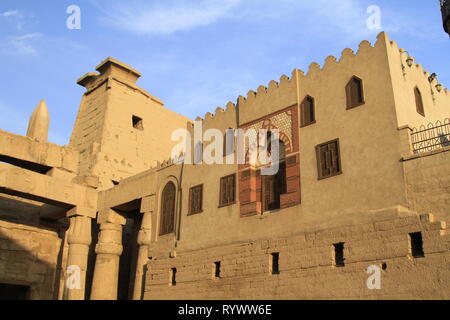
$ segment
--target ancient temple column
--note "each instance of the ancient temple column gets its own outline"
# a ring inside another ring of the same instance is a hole
[[[86,276],[89,248],[92,240],[91,233],[92,214],[95,216],[95,212],[91,209],[84,210],[79,208],[74,208],[68,212],[67,216],[70,218],[70,226],[67,239],[69,247],[68,252],[65,287],[65,299],[70,300],[85,300],[85,295]]]
[[[125,223],[125,219],[112,210],[108,210],[105,212],[99,212],[98,222],[100,223],[100,231],[97,245],[95,250],[96,254],[96,259],[91,294],[91,300],[116,300],[118,293],[119,268],[120,258],[123,250],[122,243],[122,227]]]
[[[143,282],[144,278],[146,265],[148,261],[148,251],[149,245],[151,241],[151,227],[152,211],[144,213],[137,241],[139,247],[138,251],[138,255],[136,269],[136,273],[134,287],[133,296],[133,300],[141,300]]]

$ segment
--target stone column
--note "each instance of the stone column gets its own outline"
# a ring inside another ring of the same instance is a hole
[[[98,223],[100,223],[100,230],[98,242],[95,249],[96,255],[96,259],[91,294],[91,300],[117,300],[120,257],[123,249],[122,244],[122,227],[125,223],[125,218],[122,217],[114,211],[109,209],[105,211],[100,211],[98,219]]]
[[[136,273],[133,294],[133,300],[141,300],[142,292],[142,288],[144,280],[145,272],[146,265],[148,261],[148,251],[149,245],[151,241],[151,231],[152,211],[144,213],[137,241],[139,247],[138,251],[138,255],[136,267]]]
[[[70,227],[68,233],[67,241],[69,246],[68,252],[65,287],[65,299],[70,300],[84,300],[85,296],[86,274],[89,249],[92,240],[91,233],[91,229],[92,215],[96,216],[94,209],[88,209],[84,210],[77,207],[69,211],[67,215],[70,219]]]

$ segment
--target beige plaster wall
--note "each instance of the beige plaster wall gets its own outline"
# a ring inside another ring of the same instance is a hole
[[[450,94],[444,85],[440,93],[436,88],[439,80],[434,80],[431,84],[428,79],[433,71],[426,71],[424,66],[415,60],[411,68],[408,66],[406,61],[408,54],[404,49],[400,49],[395,41],[389,41],[387,48],[388,55],[396,108],[398,125],[400,127],[407,125],[412,128],[417,127],[438,121],[443,122],[444,119],[450,117]],[[421,92],[424,106],[425,118],[416,112],[416,106],[414,89],[417,86]],[[408,53],[413,56],[412,52]]]

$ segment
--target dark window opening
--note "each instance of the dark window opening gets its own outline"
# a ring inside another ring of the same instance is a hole
[[[410,249],[411,255],[415,258],[420,258],[426,256],[424,255],[423,246],[422,233],[420,232],[416,232],[418,233],[411,233],[409,234],[410,240]]]
[[[279,143],[279,166],[278,170],[276,174],[271,176],[262,176],[262,184],[263,190],[262,194],[263,202],[263,207],[264,211],[268,211],[280,209],[281,203],[281,195],[287,193],[286,161],[285,163],[285,147],[284,142],[280,140]],[[269,140],[269,133],[268,138]]]
[[[342,173],[341,165],[340,152],[339,140],[337,139],[332,141],[316,146],[316,152],[318,171],[318,180],[323,179],[338,175]]]
[[[415,86],[414,92],[415,96],[416,108],[417,113],[425,117],[424,107],[423,102],[422,96],[420,91],[417,86],[416,88]]]
[[[134,116],[133,114],[132,119],[132,124],[134,128],[140,130],[144,130],[143,123],[143,119],[137,116]]]
[[[169,182],[165,187],[162,193],[161,206],[161,218],[160,231],[160,235],[164,235],[169,234],[174,232],[175,228],[175,207],[176,189],[174,183]]]
[[[219,206],[221,207],[233,204],[235,203],[235,195],[236,191],[235,174],[224,177],[222,179],[221,177],[220,186],[220,197]]]
[[[347,107],[347,109],[349,109],[357,107],[364,104],[365,102],[364,100],[363,83],[362,79],[358,78],[359,77],[354,76],[349,82],[346,87]]]
[[[203,185],[198,185],[200,186],[193,187],[190,189],[189,198],[189,215],[200,213],[204,210],[202,209],[203,189]]]
[[[283,163],[279,163],[279,168],[277,174],[270,176],[262,176],[263,182],[263,197],[264,211],[268,211],[280,209],[281,203],[281,195],[286,193],[287,188],[286,177],[286,166],[285,162],[281,162]]]
[[[300,109],[301,115],[301,127],[304,127],[315,123],[315,105],[314,98],[307,96],[301,105],[301,111]]]
[[[345,266],[344,249],[344,243],[336,243],[338,244],[334,244],[334,254],[335,266],[337,267],[341,267]]]
[[[271,150],[272,144],[271,146],[272,138],[272,133],[269,129],[269,131],[267,131],[266,139],[266,143],[267,151],[270,155],[271,152]]]
[[[115,186],[119,185],[119,182],[115,180],[112,180],[113,185]]]
[[[271,256],[271,261],[270,268],[271,274],[276,275],[280,273],[279,268],[279,253],[272,253]]]
[[[4,284],[0,284],[0,300],[3,301],[29,300],[30,287],[28,286],[16,285]]]
[[[170,272],[170,285],[172,286],[176,286],[177,283],[176,280],[177,269],[176,268],[172,268]]]
[[[221,276],[221,262],[219,261],[214,263],[214,277],[216,278],[220,278]]]
[[[382,270],[385,271],[387,270],[387,264],[386,263],[382,263]]]

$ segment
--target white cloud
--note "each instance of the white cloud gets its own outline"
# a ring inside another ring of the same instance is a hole
[[[10,37],[9,42],[8,40],[9,47],[10,49],[16,51],[12,53],[16,53],[20,55],[35,55],[37,54],[37,50],[34,45],[35,40],[36,40],[42,36],[40,33],[29,33],[31,34],[27,34],[19,36]]]
[[[4,18],[7,22],[13,24],[16,29],[19,30],[23,30],[23,27],[25,23],[24,15],[21,12],[17,10],[9,10],[11,11],[7,11],[0,13],[0,18]]]
[[[12,11],[8,11],[1,13],[0,14],[1,17],[7,17],[14,16],[18,15],[19,12],[16,10]]]
[[[103,10],[107,16],[102,20],[107,24],[113,26],[118,29],[123,29],[130,32],[142,35],[165,35],[184,30],[189,30],[198,27],[212,24],[225,17],[241,0],[218,0],[182,1],[165,1],[164,4],[144,4],[132,2],[122,3],[113,6],[111,10]]]

